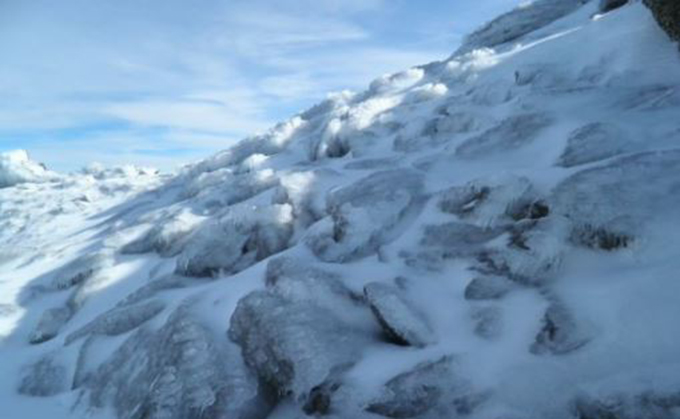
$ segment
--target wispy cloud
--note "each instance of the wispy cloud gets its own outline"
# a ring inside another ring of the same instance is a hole
[[[168,167],[224,147],[247,135],[308,106],[335,89],[359,89],[380,74],[447,56],[453,49],[457,31],[491,16],[475,15],[474,9],[494,10],[509,7],[516,0],[486,0],[445,6],[437,0],[414,2],[403,0],[198,0],[190,3],[180,0],[122,0],[112,1],[66,0],[58,2],[47,0],[3,0],[0,4],[0,97],[0,149],[20,146],[33,150],[47,163],[60,169],[73,168],[90,160],[147,162]]]

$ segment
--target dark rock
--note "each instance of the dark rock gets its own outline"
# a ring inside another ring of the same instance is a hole
[[[668,34],[671,38],[677,41],[680,41],[680,3],[675,0],[644,0],[644,4],[649,7],[659,24]]]
[[[621,7],[625,5],[630,1],[628,0],[600,0],[600,3],[599,8],[602,13],[605,13],[616,9]]]

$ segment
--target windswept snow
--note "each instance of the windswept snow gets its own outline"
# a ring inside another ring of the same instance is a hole
[[[680,338],[676,332],[679,306],[680,194],[680,55],[641,2],[629,2],[602,15],[599,2],[540,0],[505,15],[471,35],[461,51],[447,60],[379,78],[364,92],[338,94],[268,131],[168,177],[144,169],[92,167],[75,175],[51,175],[16,153],[11,159],[15,172],[37,170],[20,183],[0,190],[0,404],[6,417],[165,419],[209,418],[286,419],[319,416],[341,419],[413,418],[430,419],[674,419],[680,417]]]
[[[58,177],[55,173],[48,171],[44,165],[30,160],[28,153],[24,150],[18,150],[9,152],[0,153],[0,188],[9,187],[20,183],[33,182],[43,182]]]

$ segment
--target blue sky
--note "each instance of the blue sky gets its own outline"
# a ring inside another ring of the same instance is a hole
[[[0,150],[27,148],[34,158],[57,170],[72,170],[94,161],[109,164],[133,163],[169,169],[217,151],[254,132],[261,131],[324,98],[330,92],[344,89],[359,90],[380,75],[449,56],[463,35],[490,18],[520,3],[516,0],[64,0],[0,0]]]

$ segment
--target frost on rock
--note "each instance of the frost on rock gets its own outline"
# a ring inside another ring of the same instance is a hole
[[[73,315],[73,311],[69,306],[53,308],[44,311],[37,325],[31,334],[29,338],[30,343],[35,344],[43,343],[56,337],[63,326],[70,320]]]
[[[530,347],[531,352],[537,355],[551,354],[554,355],[563,355],[574,351],[580,348],[589,342],[590,338],[583,329],[577,322],[570,310],[562,302],[554,301],[549,306],[545,313],[540,331],[537,335],[534,344]]]
[[[491,300],[500,299],[516,288],[516,284],[506,278],[501,276],[485,275],[477,276],[466,286],[464,295],[467,300]]]
[[[363,339],[357,332],[330,310],[309,301],[291,301],[271,291],[255,291],[240,301],[231,319],[229,337],[241,347],[243,357],[247,365],[265,382],[271,386],[281,398],[291,394],[295,400],[305,401],[313,389],[331,380],[355,363],[360,355]]]
[[[450,222],[439,225],[429,225],[425,227],[421,245],[427,248],[437,249],[443,258],[450,259],[476,255],[482,251],[487,243],[505,232],[498,228],[489,228],[479,227],[475,225],[456,222]]]
[[[538,138],[542,131],[550,126],[552,119],[544,114],[536,113],[518,115],[507,118],[498,125],[477,136],[467,140],[456,149],[456,156],[461,158],[478,159],[516,150],[529,145]]]
[[[42,182],[57,179],[58,175],[47,170],[45,166],[30,160],[28,153],[23,150],[17,150],[15,151],[0,153],[0,188],[10,187],[20,183],[33,182]]]
[[[109,358],[90,373],[85,375],[82,385],[89,393],[89,402],[94,407],[101,408],[112,405],[120,418],[179,419],[197,417],[212,419],[227,417],[241,419],[264,419],[271,407],[255,378],[251,376],[238,356],[238,352],[226,339],[220,340],[213,337],[213,333],[197,321],[186,306],[182,306],[170,316],[165,325],[156,331],[142,328],[130,336]]]
[[[563,167],[571,167],[594,162],[609,158],[632,150],[631,145],[624,134],[614,126],[610,124],[598,123],[590,123],[576,130],[570,134],[566,147],[559,159],[558,164]]]
[[[49,397],[63,392],[68,390],[68,370],[52,355],[47,355],[24,369],[23,376],[19,385],[18,392],[27,396],[42,397]]]
[[[180,196],[184,199],[191,199],[209,211],[215,212],[229,205],[234,205],[247,200],[261,193],[278,185],[278,178],[273,171],[268,169],[236,174],[232,168],[224,168],[213,171],[198,174],[183,186],[183,190]]]
[[[317,225],[317,229],[307,237],[307,243],[317,256],[328,262],[340,262],[354,260],[374,253],[379,247],[393,238],[394,230],[410,216],[418,212],[425,199],[423,192],[423,176],[414,171],[404,169],[378,172],[360,180],[349,186],[330,192],[327,198],[327,212],[331,215],[331,219]]]
[[[58,270],[51,281],[50,288],[54,290],[63,290],[80,285],[94,276],[99,272],[111,265],[111,255],[105,252],[96,252],[80,257]]]
[[[399,345],[421,347],[427,346],[435,341],[434,334],[423,315],[414,308],[412,303],[408,302],[403,292],[395,286],[374,282],[366,285],[364,289],[364,295],[374,315],[382,327],[388,340]]]
[[[507,226],[515,222],[525,220],[537,220],[548,216],[550,212],[549,205],[545,202],[527,179],[519,177],[505,177],[501,179],[477,180],[462,186],[452,187],[442,193],[439,202],[439,207],[443,212],[455,215],[464,220],[483,227]]]
[[[552,200],[556,203],[557,212],[564,215],[572,222],[574,231],[573,237],[577,243],[590,247],[601,248],[609,250],[627,246],[637,237],[645,234],[649,227],[662,220],[666,222],[675,222],[678,218],[677,208],[680,203],[680,198],[676,192],[680,187],[680,179],[676,175],[680,169],[680,151],[676,150],[642,153],[619,159],[605,166],[582,171],[568,178],[555,189]]]
[[[157,300],[153,300],[142,304],[115,308],[99,316],[86,325],[67,336],[65,342],[67,345],[82,337],[90,335],[97,335],[116,336],[128,332],[137,328],[144,323],[159,314],[166,307],[163,302]]]
[[[595,397],[588,395],[579,397],[573,404],[573,410],[576,417],[584,419],[676,419],[680,413],[680,393],[667,391],[663,393],[657,393],[650,391],[641,394],[633,395],[623,393],[617,394],[611,394],[604,397]]]
[[[121,253],[126,254],[139,254],[151,252],[156,252],[164,257],[170,257],[175,256],[181,252],[190,233],[193,232],[196,222],[191,220],[186,217],[175,217],[166,221],[162,221],[155,225],[146,233],[141,237],[127,244],[121,249]]]
[[[484,401],[484,395],[474,389],[470,381],[461,375],[457,358],[453,356],[446,356],[436,361],[419,364],[410,371],[400,374],[388,381],[384,386],[384,394],[379,398],[371,402],[367,407],[367,411],[384,417],[395,418],[448,418],[467,415],[473,412],[477,406]]]
[[[206,277],[213,276],[221,272],[236,273],[259,261],[283,250],[287,247],[292,236],[292,210],[290,205],[275,205],[270,207],[253,208],[248,212],[229,212],[216,222],[206,223],[192,235],[178,259],[176,272],[181,275],[197,277]]]
[[[455,56],[480,48],[491,48],[514,41],[561,18],[566,15],[571,13],[590,0],[537,0],[530,3],[519,6],[514,10],[504,14],[488,23],[465,38],[461,47],[456,51]]]

